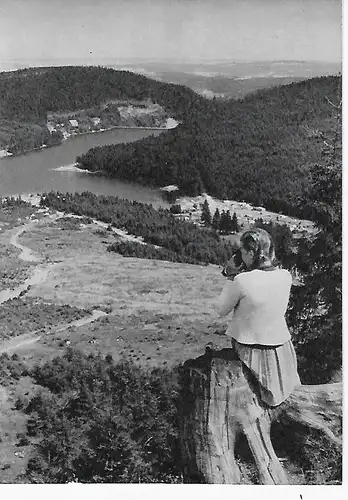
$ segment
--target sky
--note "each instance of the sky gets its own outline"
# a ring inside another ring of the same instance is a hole
[[[109,58],[118,61],[135,59],[140,61],[159,60],[176,60],[182,62],[229,60],[234,61],[262,61],[289,60],[339,62],[341,58],[341,0],[0,0],[0,65],[16,61],[46,60],[53,63],[72,60],[89,61],[94,64]]]

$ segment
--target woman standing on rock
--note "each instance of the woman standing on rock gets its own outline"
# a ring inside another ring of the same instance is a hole
[[[224,316],[232,312],[232,317],[226,334],[232,337],[232,346],[240,359],[250,370],[259,383],[261,399],[269,406],[277,406],[283,402],[300,382],[297,370],[296,356],[285,318],[285,314],[289,299],[292,277],[287,270],[278,268],[275,264],[275,256],[274,245],[271,237],[264,229],[256,228],[242,233],[240,244],[240,252],[242,263],[234,268],[229,266],[229,279],[225,286],[219,299],[218,308],[219,315]]]

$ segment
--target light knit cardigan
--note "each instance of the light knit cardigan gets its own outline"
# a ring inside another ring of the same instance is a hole
[[[233,311],[232,317],[226,333],[237,341],[244,344],[258,344],[268,346],[281,345],[290,340],[290,335],[285,318],[285,314],[289,299],[292,280],[291,274],[286,269],[277,269],[270,271],[254,270],[238,274],[233,281],[228,280],[218,301],[218,312],[222,317]]]

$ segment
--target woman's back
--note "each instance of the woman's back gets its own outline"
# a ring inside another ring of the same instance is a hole
[[[239,342],[247,344],[278,345],[283,344],[289,340],[290,336],[285,319],[285,314],[289,299],[292,278],[289,272],[283,269],[274,269],[272,270],[254,270],[237,275],[233,282],[228,283],[224,292],[222,301],[228,309],[228,301],[234,310],[232,320],[226,333]],[[229,312],[225,310],[223,314]]]

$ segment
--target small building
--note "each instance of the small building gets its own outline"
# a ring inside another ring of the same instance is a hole
[[[69,122],[72,127],[78,127],[78,121],[74,119],[70,119]]]

